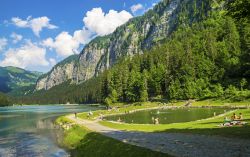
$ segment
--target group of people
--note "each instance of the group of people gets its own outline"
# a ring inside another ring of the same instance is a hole
[[[152,117],[152,120],[153,124],[159,124],[159,118],[156,118]]]
[[[227,126],[242,125],[246,125],[244,124],[248,123],[243,121],[243,116],[241,112],[238,117],[234,112],[233,115],[231,117],[231,119],[230,119],[227,117],[224,118],[224,123],[219,126]]]

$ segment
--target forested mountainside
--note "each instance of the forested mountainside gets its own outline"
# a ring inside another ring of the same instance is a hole
[[[28,71],[20,68],[14,67],[10,67],[10,66],[8,67],[0,67],[0,92],[8,93],[12,92],[16,92],[14,91],[17,90],[21,88],[29,87],[31,85],[35,85],[38,78],[38,77],[42,74],[38,72],[34,72]]]
[[[244,6],[241,2],[235,1],[223,1],[219,4],[214,2],[203,0],[202,3],[209,4],[209,11],[202,12],[200,16],[204,19],[193,21],[189,26],[185,23],[180,24],[161,44],[154,46],[152,50],[146,51],[142,54],[135,54],[134,57],[125,56],[120,59],[111,68],[88,80],[80,84],[72,84],[68,81],[54,87],[47,91],[43,90],[36,92],[32,95],[20,98],[19,101],[23,103],[85,103],[102,102],[108,104],[119,101],[128,102],[144,101],[157,98],[167,98],[168,100],[191,99],[200,99],[213,98],[228,99],[238,101],[246,99],[250,99],[249,85],[250,71],[250,25],[249,20],[250,15],[247,8],[250,4],[249,0],[245,0]],[[202,10],[199,6],[191,13],[196,15],[196,10]],[[185,18],[190,18],[194,15],[190,15]],[[201,2],[197,0],[192,2]],[[184,16],[186,11],[183,11]]]
[[[5,106],[11,105],[11,103],[7,95],[3,94],[5,93],[0,92],[0,107]]]
[[[55,86],[67,81],[78,84],[83,82],[95,76],[114,65],[119,59],[125,56],[133,56],[136,54],[141,54],[148,50],[153,46],[158,44],[165,40],[175,31],[181,26],[190,26],[192,23],[200,21],[208,16],[209,12],[212,8],[212,0],[163,0],[151,10],[150,10],[142,16],[131,19],[130,21],[116,29],[114,33],[106,36],[94,38],[82,51],[79,56],[70,57],[55,67],[48,73],[39,78],[36,86],[36,90],[46,89],[47,90]]]

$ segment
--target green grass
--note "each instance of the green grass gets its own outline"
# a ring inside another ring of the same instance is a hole
[[[133,131],[156,132],[184,133],[213,135],[237,138],[250,139],[250,109],[236,109],[236,110],[229,112],[224,116],[218,116],[213,118],[196,121],[180,123],[166,124],[155,125],[147,124],[122,124],[114,123],[106,121],[101,121],[100,123],[105,126],[122,130]],[[154,157],[169,156],[166,154],[156,152],[143,148],[123,143],[119,141],[91,131],[83,127],[75,124],[72,128],[66,131],[64,137],[63,141],[63,145],[71,150],[73,156],[78,156],[83,157],[87,156],[96,157],[102,156],[117,157],[115,156],[124,157],[138,157],[136,156]],[[147,102],[145,103],[137,103],[129,105],[123,104],[115,104],[113,105],[119,107],[119,110],[115,110],[109,111],[105,110],[93,111],[94,114],[91,118],[91,120],[95,119],[101,113],[106,115],[123,113],[126,111],[159,107],[164,104],[156,102],[151,103]],[[248,124],[244,126],[222,127],[217,126],[223,122],[225,116],[230,117],[234,111],[236,114],[243,113],[244,119]],[[243,106],[241,105],[247,106],[250,102],[229,103],[220,101],[208,100],[193,102],[192,106]],[[73,122],[64,117],[59,117],[56,122],[60,124],[68,124]],[[178,106],[182,106],[186,103],[184,101],[173,103],[168,105]],[[87,119],[87,113],[81,113],[78,118],[83,118]]]
[[[245,138],[250,138],[250,109],[239,109],[235,112],[238,114],[241,112],[243,113],[245,120],[243,120],[249,123],[245,126],[241,127],[237,126],[229,127],[218,127],[219,124],[223,123],[224,117],[216,117],[212,119],[208,119],[199,121],[187,122],[183,123],[165,124],[155,125],[145,124],[124,124],[114,123],[106,121],[102,121],[100,122],[102,125],[117,129],[131,131],[157,132],[170,132],[191,133],[200,134],[213,135],[217,135],[230,137]],[[114,110],[110,111],[104,110],[100,110],[93,112],[95,114],[89,119],[92,120],[98,117],[100,113],[105,115],[118,114],[124,113],[126,111],[159,107],[163,106],[163,104],[159,102],[146,102],[144,103],[138,103],[142,105],[138,105],[137,103],[126,105],[121,103],[112,105],[120,107],[118,112]],[[196,101],[192,102],[192,106],[197,107],[207,106],[232,107],[250,106],[250,102],[247,100],[239,102],[231,102],[224,100],[216,100],[208,99],[210,100]],[[177,101],[179,102],[168,103],[167,106],[184,106],[188,101]],[[88,119],[87,113],[79,114],[79,118]],[[228,115],[224,115],[230,118],[232,113]]]
[[[246,106],[250,106],[250,100],[241,101],[237,102],[231,102],[227,100],[220,100],[206,99],[208,100],[196,101],[192,102],[192,106],[196,107],[207,106],[224,106],[235,107]],[[169,103],[169,105],[178,106],[183,106],[188,102],[186,101],[179,101],[177,102]]]
[[[105,156],[112,157],[142,157],[140,156],[147,157],[166,157],[169,155],[158,152],[152,151],[148,149],[143,148],[127,144],[124,143],[119,141],[91,131],[83,127],[78,125],[75,125],[70,129],[64,132],[63,146],[69,149],[71,152],[73,156],[86,157],[101,157]],[[55,121],[58,123],[70,123],[70,121],[65,117],[61,117]]]
[[[218,116],[212,119],[208,119],[197,121],[196,121],[181,123],[165,124],[155,125],[145,124],[147,125],[139,124],[121,124],[104,121],[100,122],[102,125],[122,130],[134,131],[155,132],[165,132],[192,133],[196,134],[215,135],[225,136],[228,137],[245,138],[249,139],[250,137],[250,110],[248,109],[239,109],[235,111],[236,114],[243,113],[244,117],[244,121],[248,122],[248,124],[244,126],[222,127],[218,127],[219,124],[223,123],[224,119],[224,117],[220,117]],[[224,116],[230,117],[233,113],[229,113]]]
[[[186,101],[176,101],[178,102],[173,102],[166,104],[164,104],[160,102],[143,102],[130,104],[120,103],[116,103],[111,106],[114,107],[118,107],[118,110],[110,110],[112,111],[105,110],[101,110],[93,111],[93,115],[90,117],[88,117],[88,113],[86,112],[78,114],[79,118],[85,119],[94,120],[102,114],[107,115],[118,114],[122,114],[126,112],[124,111],[131,111],[143,109],[147,109],[164,106],[175,106],[179,107],[183,106],[188,102]],[[229,107],[238,107],[245,106],[243,107],[249,106],[250,108],[250,101],[235,102],[231,102],[219,100],[215,100],[209,99],[210,100],[196,101],[192,102],[192,106],[195,107],[210,106]]]

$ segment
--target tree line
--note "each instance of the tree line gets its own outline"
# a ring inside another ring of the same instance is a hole
[[[47,91],[40,91],[36,92],[31,95],[17,98],[16,101],[23,103],[99,103],[104,103],[108,105],[115,102],[130,102],[145,101],[155,99],[182,100],[191,99],[222,98],[236,100],[241,100],[249,98],[250,58],[250,35],[249,12],[246,7],[250,4],[248,0],[239,1],[228,1],[225,5],[226,9],[225,13],[220,10],[210,12],[208,18],[200,22],[193,23],[190,27],[185,25],[178,28],[169,38],[159,45],[141,55],[137,55],[120,59],[112,68],[105,71],[97,77],[91,79],[79,85],[75,85],[68,82],[55,87]],[[242,1],[246,4],[242,6]]]

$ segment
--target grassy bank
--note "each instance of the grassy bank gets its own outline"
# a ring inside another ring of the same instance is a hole
[[[204,106],[209,107],[209,106],[214,107],[229,107],[236,108],[235,110],[236,114],[243,113],[244,117],[244,121],[248,122],[248,124],[244,126],[222,127],[218,127],[219,124],[223,123],[225,116],[230,117],[232,116],[232,113],[229,113],[221,117],[219,116],[209,119],[197,121],[181,123],[167,124],[154,125],[146,124],[147,125],[141,124],[134,124],[114,123],[106,121],[101,121],[100,124],[113,128],[123,130],[133,131],[156,132],[171,132],[190,133],[212,135],[217,135],[229,137],[244,138],[250,139],[249,133],[250,131],[250,109],[236,109],[239,107],[250,107],[250,101],[233,102],[218,100],[213,100],[209,100],[197,101],[192,101],[192,107],[200,107]],[[107,115],[116,114],[121,114],[127,111],[131,111],[143,109],[147,109],[160,107],[167,106],[176,106],[178,107],[187,105],[187,101],[181,101],[177,102],[171,103],[166,104],[158,102],[154,102],[138,103],[128,105],[120,104],[115,104],[113,105],[120,108],[108,111],[106,110],[100,110],[93,112],[95,114],[89,119],[95,119],[101,114]],[[82,113],[84,114],[80,114],[80,118],[88,119],[87,117],[87,113]]]
[[[170,102],[166,103],[160,102],[140,102],[128,104],[122,103],[115,103],[110,106],[117,109],[107,110],[101,110],[93,111],[93,115],[90,117],[88,117],[88,113],[86,112],[78,114],[78,117],[83,119],[94,120],[100,116],[100,114],[106,115],[119,114],[123,114],[128,111],[133,111],[140,110],[157,108],[169,106],[178,107],[185,107],[185,105],[189,102],[187,101],[179,101],[175,102]],[[218,100],[208,99],[210,100],[194,101],[190,101],[192,107],[204,107],[202,106],[209,107],[230,107],[234,108],[243,107],[249,107],[250,109],[250,100],[248,100],[237,102],[232,102],[225,100]]]
[[[134,131],[155,132],[187,133],[196,134],[215,135],[229,137],[246,139],[250,139],[249,133],[250,131],[250,109],[239,109],[236,107],[245,107],[249,106],[250,102],[247,101],[243,102],[225,102],[217,100],[205,100],[203,101],[198,101],[192,102],[192,106],[199,107],[205,106],[209,106],[234,107],[233,111],[231,111],[222,116],[218,116],[208,119],[196,121],[180,123],[166,124],[155,125],[147,124],[136,124],[114,123],[106,121],[101,121],[100,123],[105,126],[122,130]],[[113,139],[91,131],[81,126],[76,125],[72,125],[73,122],[68,120],[66,117],[61,117],[57,119],[57,123],[64,124],[70,124],[71,128],[69,130],[65,130],[65,135],[63,140],[62,145],[70,150],[74,156],[82,156],[80,157],[89,156],[95,157],[104,156],[114,157],[119,156],[123,157],[136,156],[144,156],[149,157],[166,156],[168,155],[164,154],[139,147],[130,145]],[[87,113],[79,113],[78,116],[80,118],[92,120],[98,118],[100,114],[108,115],[115,114],[122,114],[128,111],[142,110],[147,109],[156,108],[160,108],[166,106],[178,106],[176,107],[184,106],[188,101],[181,101],[179,102],[172,103],[148,102],[144,103],[124,104],[112,104],[115,109],[109,110],[103,110],[93,111],[93,116],[89,117],[88,118]],[[225,116],[230,117],[234,111],[237,115],[241,112],[244,116],[244,121],[248,122],[248,124],[244,126],[222,127],[218,127],[219,124],[223,123]]]
[[[73,156],[86,157],[103,157],[101,156],[115,157],[119,156],[120,157],[141,157],[139,156],[148,157],[167,157],[168,155],[159,152],[155,152],[148,149],[143,148],[127,144],[124,143],[102,135],[91,131],[81,126],[77,125],[71,125],[73,126],[69,130],[65,130],[65,133],[62,145],[67,148],[72,152]],[[61,124],[65,124],[65,123],[69,124],[73,122],[69,121],[66,117],[59,117],[56,122]]]
[[[244,121],[248,122],[248,124],[244,126],[221,127],[217,126],[224,122],[224,116],[222,117],[217,116],[215,118],[189,122],[182,123],[166,124],[154,125],[146,124],[148,125],[138,124],[122,124],[105,121],[100,122],[102,125],[122,130],[136,131],[153,132],[159,132],[188,133],[202,134],[211,135],[217,135],[229,137],[244,138],[250,139],[250,134],[249,136],[250,130],[250,110],[248,109],[239,109],[235,110],[236,115],[237,114],[242,113],[244,116]],[[231,113],[227,113],[225,116],[229,117],[232,116],[232,111]]]

